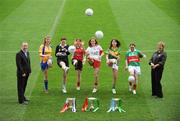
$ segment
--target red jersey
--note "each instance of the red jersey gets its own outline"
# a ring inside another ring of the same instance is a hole
[[[76,50],[74,52],[73,59],[80,60],[78,61],[83,61],[84,53],[85,55],[85,50],[82,48],[76,48]]]

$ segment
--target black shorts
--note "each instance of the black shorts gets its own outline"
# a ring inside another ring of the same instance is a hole
[[[58,58],[57,63],[60,68],[62,67],[60,64],[61,61],[64,62],[67,67],[69,67],[69,63],[68,59],[59,59]]]
[[[78,60],[77,59],[77,64],[73,66],[75,66],[75,70],[79,70],[82,71],[83,66],[82,61]],[[73,59],[72,61],[72,66],[73,64]]]

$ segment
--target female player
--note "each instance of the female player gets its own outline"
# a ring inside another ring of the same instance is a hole
[[[104,55],[102,47],[100,45],[99,46],[97,41],[96,38],[91,38],[89,41],[89,46],[86,50],[87,60],[92,67],[94,68],[94,79],[95,77],[94,83],[94,87],[92,93],[96,93],[97,92],[98,80],[99,71],[101,62],[101,57]]]
[[[68,40],[64,37],[62,37],[59,45],[57,45],[55,53],[55,55],[57,58],[57,63],[59,67],[63,69],[63,82],[62,91],[63,93],[67,93],[66,86],[67,80],[67,76],[69,68],[69,66],[68,55],[70,54],[68,50],[69,45],[66,44],[66,40]]]
[[[42,73],[43,71],[44,83],[44,89],[45,93],[48,93],[48,68],[51,66],[52,62],[52,49],[50,44],[51,42],[51,38],[52,37],[48,36],[44,38],[44,41],[42,45],[41,44],[39,49],[40,61],[42,62],[40,62]]]
[[[112,39],[110,45],[109,49],[106,51],[106,62],[108,66],[112,68],[113,76],[112,89],[112,93],[115,94],[116,94],[115,86],[116,84],[118,72],[118,66],[120,59],[120,47],[121,45],[119,41],[115,39]]]
[[[83,62],[85,62],[85,57],[84,59],[85,51],[83,47],[83,43],[84,44],[81,40],[82,39],[76,39],[74,43],[75,48],[72,58],[72,64],[74,65],[75,69],[77,72],[77,84],[76,89],[79,90],[80,90],[80,84],[81,78],[81,74],[83,66]]]
[[[126,65],[125,69],[129,71],[129,79],[128,77],[129,85],[129,91],[132,91],[134,95],[135,93],[136,95],[136,89],[138,82],[138,77],[141,73],[140,64],[140,58],[145,57],[147,56],[145,55],[140,51],[135,48],[137,46],[133,43],[130,43],[129,47],[129,51],[126,52]]]

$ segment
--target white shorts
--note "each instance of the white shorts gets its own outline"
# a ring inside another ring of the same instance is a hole
[[[141,71],[140,66],[128,66],[128,71],[131,73],[138,74],[136,75],[141,75]]]
[[[118,70],[118,68],[119,68],[117,64],[113,64],[112,67],[113,69]]]
[[[113,69],[118,70],[118,63],[116,59],[108,59],[110,63],[111,61],[113,63],[112,66]]]
[[[108,59],[109,61],[110,62],[114,64],[117,64],[117,60],[115,59]]]

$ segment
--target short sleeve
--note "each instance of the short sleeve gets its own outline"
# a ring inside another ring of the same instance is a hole
[[[101,46],[99,45],[98,44],[98,49],[101,50],[103,50]]]
[[[138,55],[141,59],[143,57],[143,53],[139,50],[137,50]]]

